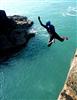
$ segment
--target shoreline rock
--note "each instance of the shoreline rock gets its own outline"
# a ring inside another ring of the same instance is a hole
[[[4,10],[0,10],[0,62],[1,60],[1,59],[6,57],[6,58],[11,55],[19,51],[26,46],[28,42],[30,39],[31,38],[35,36],[35,33],[30,34],[29,31],[29,30],[32,26],[33,25],[33,21],[30,20],[25,16],[16,15],[12,16],[7,16],[5,11]]]
[[[58,98],[58,100],[77,100],[77,50],[76,50],[73,60],[71,64],[71,66],[66,80],[63,88]]]

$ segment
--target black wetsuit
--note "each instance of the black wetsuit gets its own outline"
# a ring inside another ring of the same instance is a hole
[[[55,29],[53,25],[50,25],[48,28],[46,25],[45,29],[46,27],[48,34],[49,32],[50,37],[50,41],[54,40],[52,39],[57,39],[62,42],[63,41],[65,40],[59,36],[55,31]]]
[[[55,31],[55,29],[53,25],[49,25],[49,26],[43,24],[39,18],[39,21],[42,27],[43,25],[44,29],[45,27],[50,36],[50,38],[49,42],[50,42],[54,39],[57,39],[62,42],[65,40],[59,36]]]

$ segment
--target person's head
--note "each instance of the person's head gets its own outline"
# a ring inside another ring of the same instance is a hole
[[[49,20],[47,23],[46,21],[46,26],[49,27],[50,27],[51,23]]]

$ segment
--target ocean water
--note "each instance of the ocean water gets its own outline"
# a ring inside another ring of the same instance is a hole
[[[0,100],[57,100],[59,94],[62,88],[66,78],[68,71],[69,71],[70,65],[71,62],[77,46],[76,44],[77,40],[77,31],[76,26],[77,22],[77,4],[76,0],[68,0],[70,1],[64,0],[35,0],[37,1],[31,0],[4,0],[0,0],[0,9],[4,9],[6,11],[7,15],[12,15],[17,14],[26,16],[30,19],[34,21],[34,25],[33,27],[35,31],[36,29],[36,36],[30,40],[26,48],[25,48],[8,60],[7,62],[0,64]],[[54,24],[55,27],[58,34],[62,36],[66,36],[70,39],[61,43],[61,42],[57,40],[56,41],[52,46],[48,48],[47,45],[49,37],[49,36],[45,29],[42,27],[40,25],[37,18],[39,16],[41,16],[41,21],[42,19],[43,23],[46,23],[46,21],[50,20],[52,24]]]

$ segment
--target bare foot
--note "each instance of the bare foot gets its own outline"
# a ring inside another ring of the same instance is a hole
[[[48,43],[48,47],[50,47],[51,46],[53,42],[52,41]]]
[[[64,40],[68,40],[68,37],[66,37],[62,36],[62,37]]]

